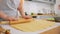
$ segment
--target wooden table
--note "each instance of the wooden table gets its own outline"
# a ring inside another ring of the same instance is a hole
[[[60,34],[60,26],[55,28],[42,33],[40,34]]]

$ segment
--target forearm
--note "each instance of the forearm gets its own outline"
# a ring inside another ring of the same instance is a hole
[[[0,12],[0,18],[1,18],[8,21],[14,21],[18,19],[11,17],[10,17],[6,15],[6,14],[1,11]]]
[[[0,12],[0,18],[6,18],[8,16],[6,14],[1,11]]]
[[[20,0],[20,3],[18,9],[21,15],[24,16],[25,15],[23,6],[24,4],[24,0]]]
[[[22,15],[20,16],[25,16],[25,12],[24,12],[23,8],[19,9],[18,9],[20,14]]]

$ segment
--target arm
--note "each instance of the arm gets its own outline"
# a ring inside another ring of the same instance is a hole
[[[8,15],[4,14],[1,10],[0,13],[0,18],[6,18],[7,16]]]
[[[20,3],[18,9],[21,15],[21,16],[25,16],[24,9],[23,10],[24,0],[20,0]]]
[[[32,18],[30,16],[26,16],[24,12],[23,6],[24,4],[24,0],[20,0],[20,3],[18,9],[22,17],[27,19]]]
[[[0,18],[4,19],[5,20],[10,21],[17,20],[15,18],[7,16],[3,11],[0,11]]]

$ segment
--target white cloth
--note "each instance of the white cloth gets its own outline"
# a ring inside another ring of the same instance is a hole
[[[11,17],[15,17],[15,18],[19,17],[17,8],[18,8],[20,1],[21,0],[0,0],[0,10],[1,10],[7,15]]]

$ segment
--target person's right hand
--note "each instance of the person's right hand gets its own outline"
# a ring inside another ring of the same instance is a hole
[[[7,17],[3,19],[6,21],[17,21],[18,19],[11,17]]]

